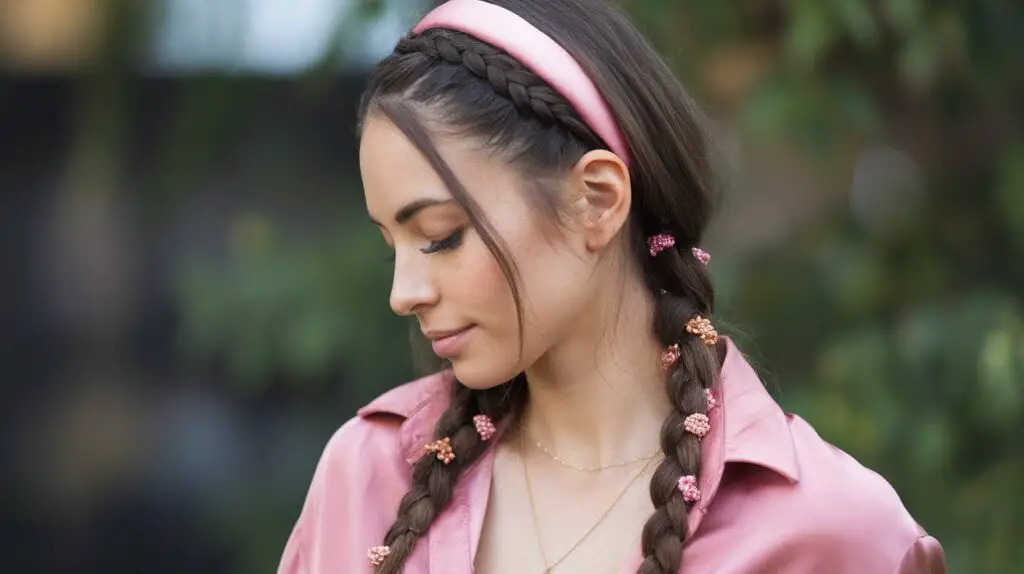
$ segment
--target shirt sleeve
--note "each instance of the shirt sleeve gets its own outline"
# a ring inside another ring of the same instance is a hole
[[[278,574],[332,574],[342,572],[346,574],[368,573],[372,570],[365,551],[382,540],[408,487],[410,467],[402,455],[397,435],[399,422],[393,418],[370,421],[355,417],[341,427],[332,437],[326,446],[313,474],[304,503],[283,551],[277,570]]]
[[[307,569],[303,553],[300,529],[296,527],[287,541],[277,572],[280,574],[307,574]]]
[[[915,540],[905,554],[898,568],[894,574],[943,574],[947,573],[942,547],[936,539],[927,535],[923,535]]]

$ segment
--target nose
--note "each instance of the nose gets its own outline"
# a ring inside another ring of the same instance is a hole
[[[436,304],[439,297],[438,289],[430,275],[425,256],[413,249],[414,253],[402,254],[396,251],[395,265],[391,292],[389,302],[393,312],[400,316],[407,316],[414,315],[422,309]]]

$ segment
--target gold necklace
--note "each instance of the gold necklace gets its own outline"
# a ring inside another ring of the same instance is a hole
[[[584,472],[596,472],[612,468],[622,467],[634,464],[643,461],[648,461],[656,457],[660,452],[660,448],[652,454],[635,458],[620,462],[604,465],[592,467],[583,467],[575,465],[558,457],[558,456],[551,452],[538,440],[523,427],[521,434],[526,434],[544,454],[554,461],[562,465],[577,471]]]
[[[644,474],[651,463],[652,457],[626,485],[597,520],[583,535],[578,541],[574,544],[559,558],[549,565],[547,557],[542,544],[538,516],[535,507],[531,484],[524,455],[525,449],[525,432],[520,431],[519,457],[522,465],[537,545],[544,567],[543,574],[548,574],[576,550],[597,528],[601,524],[639,478]]]

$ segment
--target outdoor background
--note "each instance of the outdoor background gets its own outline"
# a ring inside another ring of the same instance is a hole
[[[365,215],[357,168],[353,115],[368,69],[428,7],[422,0],[0,0],[0,454],[0,551],[6,573],[272,573],[299,509],[320,451],[333,431],[374,395],[411,377],[407,324],[392,317],[387,304],[390,274],[386,248]],[[719,319],[755,359],[780,402],[894,484],[911,512],[947,549],[951,573],[1024,573],[1024,9],[1017,0],[633,0],[623,2],[713,118],[715,135],[727,162],[728,198],[707,241],[720,301]]]

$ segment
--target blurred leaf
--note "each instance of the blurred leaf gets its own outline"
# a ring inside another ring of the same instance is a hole
[[[909,453],[911,458],[910,463],[920,472],[925,474],[941,470],[947,466],[951,451],[954,444],[951,439],[952,433],[950,426],[941,413],[934,411],[923,417],[918,417],[913,428],[914,435],[913,446]]]
[[[383,12],[386,4],[385,0],[358,0],[358,15],[363,19],[369,19],[379,17]]]
[[[1006,327],[997,327],[984,339],[979,360],[979,397],[984,411],[997,430],[1004,431],[1011,429],[1022,422],[1021,414],[1024,409],[1024,372],[1018,368],[1018,354],[1021,349],[1021,341],[1024,337],[1020,323]]]
[[[904,33],[909,33],[918,27],[923,13],[923,0],[884,0],[881,5],[886,16],[889,24],[899,32]]]
[[[901,76],[908,86],[920,90],[928,87],[937,75],[941,55],[929,30],[919,29],[910,35],[899,56],[898,64]]]
[[[1024,253],[1024,142],[1018,141],[1011,147],[1005,150],[999,162],[996,178],[996,194],[997,212],[1001,217],[1011,238],[1017,243],[1018,253]]]
[[[880,39],[879,29],[871,8],[871,3],[860,0],[835,0],[834,7],[844,27],[857,44],[863,47],[876,47]]]
[[[789,117],[795,107],[793,88],[778,75],[767,79],[753,91],[752,95],[745,103],[741,113],[741,121],[747,132],[755,137],[764,138],[775,136],[786,130]]]
[[[785,46],[784,53],[789,64],[799,69],[812,69],[838,38],[834,21],[830,18],[826,4],[810,0],[790,0],[787,2],[791,18],[785,38]]]
[[[823,251],[820,258],[819,271],[822,277],[822,284],[826,285],[830,296],[838,309],[853,314],[864,312],[877,305],[885,286],[885,270],[882,264],[866,246],[846,243],[837,243],[830,249]]]

